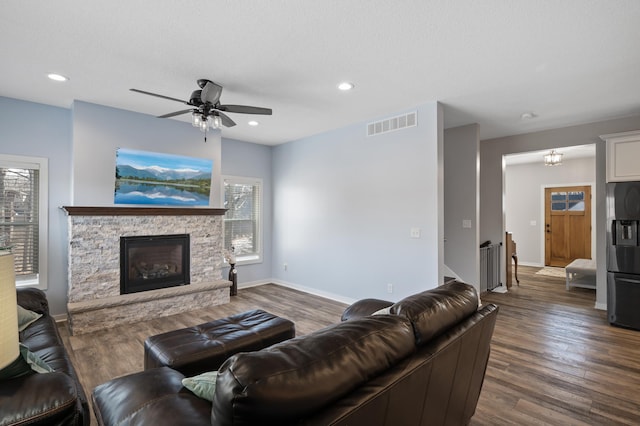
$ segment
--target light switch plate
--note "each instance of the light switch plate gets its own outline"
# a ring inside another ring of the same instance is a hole
[[[462,227],[465,228],[471,228],[471,220],[463,220],[462,223]]]
[[[420,228],[411,228],[410,233],[411,238],[420,238],[421,231]]]

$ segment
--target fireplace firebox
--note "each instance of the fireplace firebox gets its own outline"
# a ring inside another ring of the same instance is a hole
[[[126,294],[190,284],[190,239],[188,234],[177,234],[175,235],[140,236],[120,237],[120,262],[121,266],[120,277],[120,294]]]

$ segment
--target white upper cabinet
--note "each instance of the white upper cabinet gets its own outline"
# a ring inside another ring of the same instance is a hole
[[[607,182],[636,181],[640,181],[640,130],[620,133],[601,135],[600,138],[606,142],[607,148],[607,161],[606,166]]]

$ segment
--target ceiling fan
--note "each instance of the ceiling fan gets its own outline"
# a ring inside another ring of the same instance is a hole
[[[131,91],[161,98],[176,101],[190,106],[190,108],[158,116],[158,118],[168,118],[192,112],[192,123],[194,127],[198,127],[205,132],[209,128],[219,129],[222,125],[226,127],[232,127],[237,124],[224,112],[233,113],[272,115],[272,110],[268,108],[240,105],[224,105],[220,104],[220,98],[223,87],[207,79],[198,79],[197,83],[200,89],[192,92],[189,101],[187,101],[158,94],[137,89],[131,88]]]

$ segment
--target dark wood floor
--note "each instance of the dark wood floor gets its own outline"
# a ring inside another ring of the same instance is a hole
[[[89,393],[97,385],[113,378],[143,370],[144,341],[147,337],[168,331],[192,326],[253,309],[263,309],[275,315],[290,319],[295,323],[297,335],[302,335],[340,321],[340,316],[347,305],[298,291],[271,284],[239,290],[238,295],[231,298],[231,303],[132,324],[124,325],[88,334],[69,336],[66,326],[61,325],[59,329],[67,348],[71,348],[72,360],[77,370],[84,388]]]
[[[490,360],[481,396],[472,425],[542,424],[555,425],[640,425],[640,332],[613,327],[608,324],[605,311],[594,309],[596,291],[577,288],[565,290],[565,279],[536,275],[537,268],[524,267],[519,269],[520,287],[513,287],[508,294],[484,294],[481,301],[499,304],[500,310],[493,339]]]
[[[575,288],[565,290],[564,279],[536,275],[537,268],[520,267],[520,285],[506,294],[488,293],[481,296],[484,303],[497,303],[500,307],[487,374],[478,406],[470,425],[589,425],[640,424],[640,332],[611,327],[607,322],[605,312],[594,309],[595,291]],[[339,321],[340,316],[346,305],[275,285],[241,289],[229,304],[77,336],[70,336],[61,325],[61,333],[88,394],[97,385],[112,378],[143,370],[143,342],[146,337],[166,331],[198,324],[251,309],[260,308],[295,321],[299,336]]]

